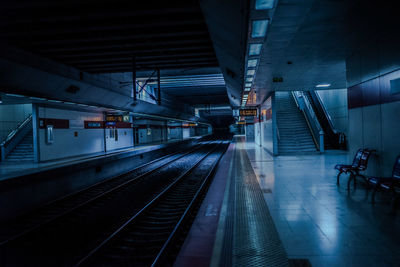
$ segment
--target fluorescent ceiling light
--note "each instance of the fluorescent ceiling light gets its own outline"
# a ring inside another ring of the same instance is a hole
[[[253,56],[260,55],[262,46],[262,44],[250,44],[249,47],[249,56]]]
[[[63,101],[48,99],[50,100],[46,100],[50,102],[60,103]]]
[[[246,87],[244,91],[247,92],[251,90],[249,87],[247,89]]]
[[[246,82],[245,87],[251,87],[251,83],[247,83]]]
[[[248,60],[248,67],[256,67],[258,60],[259,59],[252,59]]]
[[[332,85],[330,84],[319,84],[315,87],[320,88],[324,88],[329,87]]]
[[[47,100],[45,98],[33,97],[29,97],[30,99],[37,100]]]
[[[269,20],[254,20],[252,24],[252,30],[251,37],[254,38],[258,38],[265,37],[267,30]]]
[[[247,70],[247,76],[251,76],[255,74],[255,70],[253,69],[251,70]]]
[[[274,2],[276,1],[272,0],[256,0],[255,9],[258,10],[272,9],[274,6]]]
[[[18,97],[24,97],[26,96],[15,94],[6,94],[7,96]]]
[[[252,82],[253,81],[253,77],[247,77],[246,80],[246,82]]]

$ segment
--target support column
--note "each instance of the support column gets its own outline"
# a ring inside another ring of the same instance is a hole
[[[276,156],[277,156],[279,152],[278,149],[278,131],[279,129],[277,127],[277,116],[276,114],[277,110],[277,106],[276,102],[275,91],[271,96],[271,100],[272,116],[272,120],[273,138],[273,155]]]
[[[136,81],[136,60],[134,56],[132,59],[132,76],[133,92],[133,100],[135,101],[137,100],[137,96]]]
[[[33,141],[33,150],[34,162],[36,162],[36,163],[40,161],[40,153],[39,126],[39,122],[38,117],[39,119],[38,107],[36,104],[32,104],[32,121]]]
[[[161,105],[161,92],[160,77],[160,69],[157,69],[157,74],[158,88],[158,92],[157,101],[158,105]]]

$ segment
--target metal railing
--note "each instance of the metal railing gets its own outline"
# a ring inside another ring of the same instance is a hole
[[[18,144],[25,136],[28,131],[33,129],[32,128],[32,115],[30,114],[26,119],[19,124],[18,125],[15,129],[11,131],[5,139],[0,145],[1,151],[1,160],[4,161],[6,157]]]
[[[317,148],[321,153],[324,152],[324,132],[313,109],[311,104],[301,91],[293,91],[292,94],[297,106],[303,113],[305,117],[307,123],[312,135],[314,141],[317,147]]]

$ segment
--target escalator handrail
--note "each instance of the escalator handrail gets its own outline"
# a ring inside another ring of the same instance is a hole
[[[311,91],[310,90],[310,94],[315,96],[315,98],[317,101],[321,109],[324,114],[324,117],[327,119],[329,126],[334,134],[338,134],[339,133],[335,128],[332,120],[326,109],[324,104],[323,103],[321,98],[318,93],[319,92]]]

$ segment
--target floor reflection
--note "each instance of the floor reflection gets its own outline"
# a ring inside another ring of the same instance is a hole
[[[390,213],[390,206],[384,198],[380,198],[380,202],[374,206],[370,204],[370,193],[361,185],[349,192],[346,187],[347,177],[342,178],[344,182],[340,187],[336,186],[336,172],[333,168],[335,164],[348,162],[348,154],[341,152],[328,152],[322,155],[318,154],[309,155],[272,157],[270,153],[263,148],[253,143],[246,143],[245,147],[261,187],[264,192],[264,196],[273,217],[281,238],[289,257],[296,258],[308,258],[314,266],[397,266],[400,258],[398,254],[400,247],[400,217]]]

